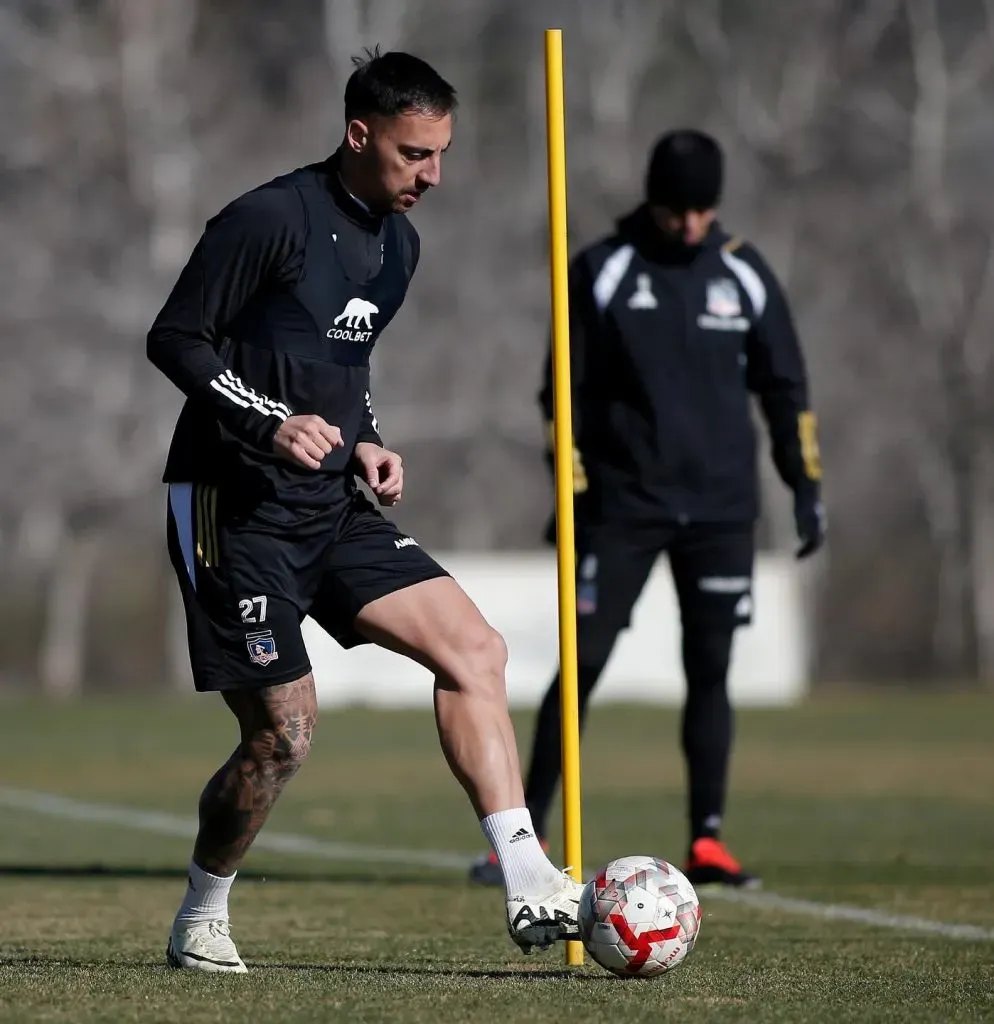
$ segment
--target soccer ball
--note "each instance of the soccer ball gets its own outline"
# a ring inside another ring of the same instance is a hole
[[[629,856],[612,861],[599,870],[595,878],[586,884],[581,895],[578,920],[581,939],[589,955],[606,970],[623,977],[652,977],[676,968],[693,950],[700,928],[701,910],[696,891],[685,875],[668,862],[648,856]]]

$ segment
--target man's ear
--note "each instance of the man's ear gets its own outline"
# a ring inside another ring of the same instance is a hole
[[[368,144],[370,136],[369,126],[364,121],[354,118],[348,122],[346,129],[346,141],[350,149],[357,153],[361,153],[365,149]]]

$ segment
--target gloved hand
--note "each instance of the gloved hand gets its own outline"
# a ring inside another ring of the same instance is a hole
[[[587,518],[587,510],[590,504],[589,499],[588,480],[579,449],[574,445],[572,449],[572,467],[574,490],[573,500],[574,504],[574,525],[575,545],[578,551],[585,551],[585,522]],[[543,534],[544,541],[551,546],[556,546],[556,513],[554,505]],[[549,422],[550,447],[546,456],[547,464],[555,482],[553,459],[554,442],[553,424]]]
[[[794,514],[795,526],[800,545],[796,552],[797,559],[805,559],[817,551],[824,544],[827,528],[827,520],[826,513],[817,488],[810,489],[806,488],[795,491],[794,504]]]

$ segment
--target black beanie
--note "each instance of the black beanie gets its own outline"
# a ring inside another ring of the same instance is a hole
[[[649,204],[663,206],[677,212],[712,209],[718,205],[721,197],[723,181],[723,155],[719,143],[707,134],[694,130],[680,130],[667,133],[658,140],[652,151],[646,178],[646,199]]]

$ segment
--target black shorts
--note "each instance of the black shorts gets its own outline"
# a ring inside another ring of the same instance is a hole
[[[753,523],[728,523],[664,524],[649,526],[631,526],[611,523],[586,528],[577,550],[577,607],[580,626],[614,632],[628,627],[634,606],[660,553],[666,551],[678,599],[683,628],[732,629],[751,622],[753,607],[752,583],[754,556]]]
[[[357,614],[370,602],[420,582],[448,575],[412,538],[403,534],[359,492],[343,493],[341,501],[322,509],[292,509],[265,501],[245,510],[222,488],[199,484],[170,483],[166,529],[170,556],[178,578],[186,612],[191,663],[197,691],[249,689],[294,681],[310,672],[310,663],[301,635],[301,621],[309,615],[345,648],[368,642],[353,628]]]

